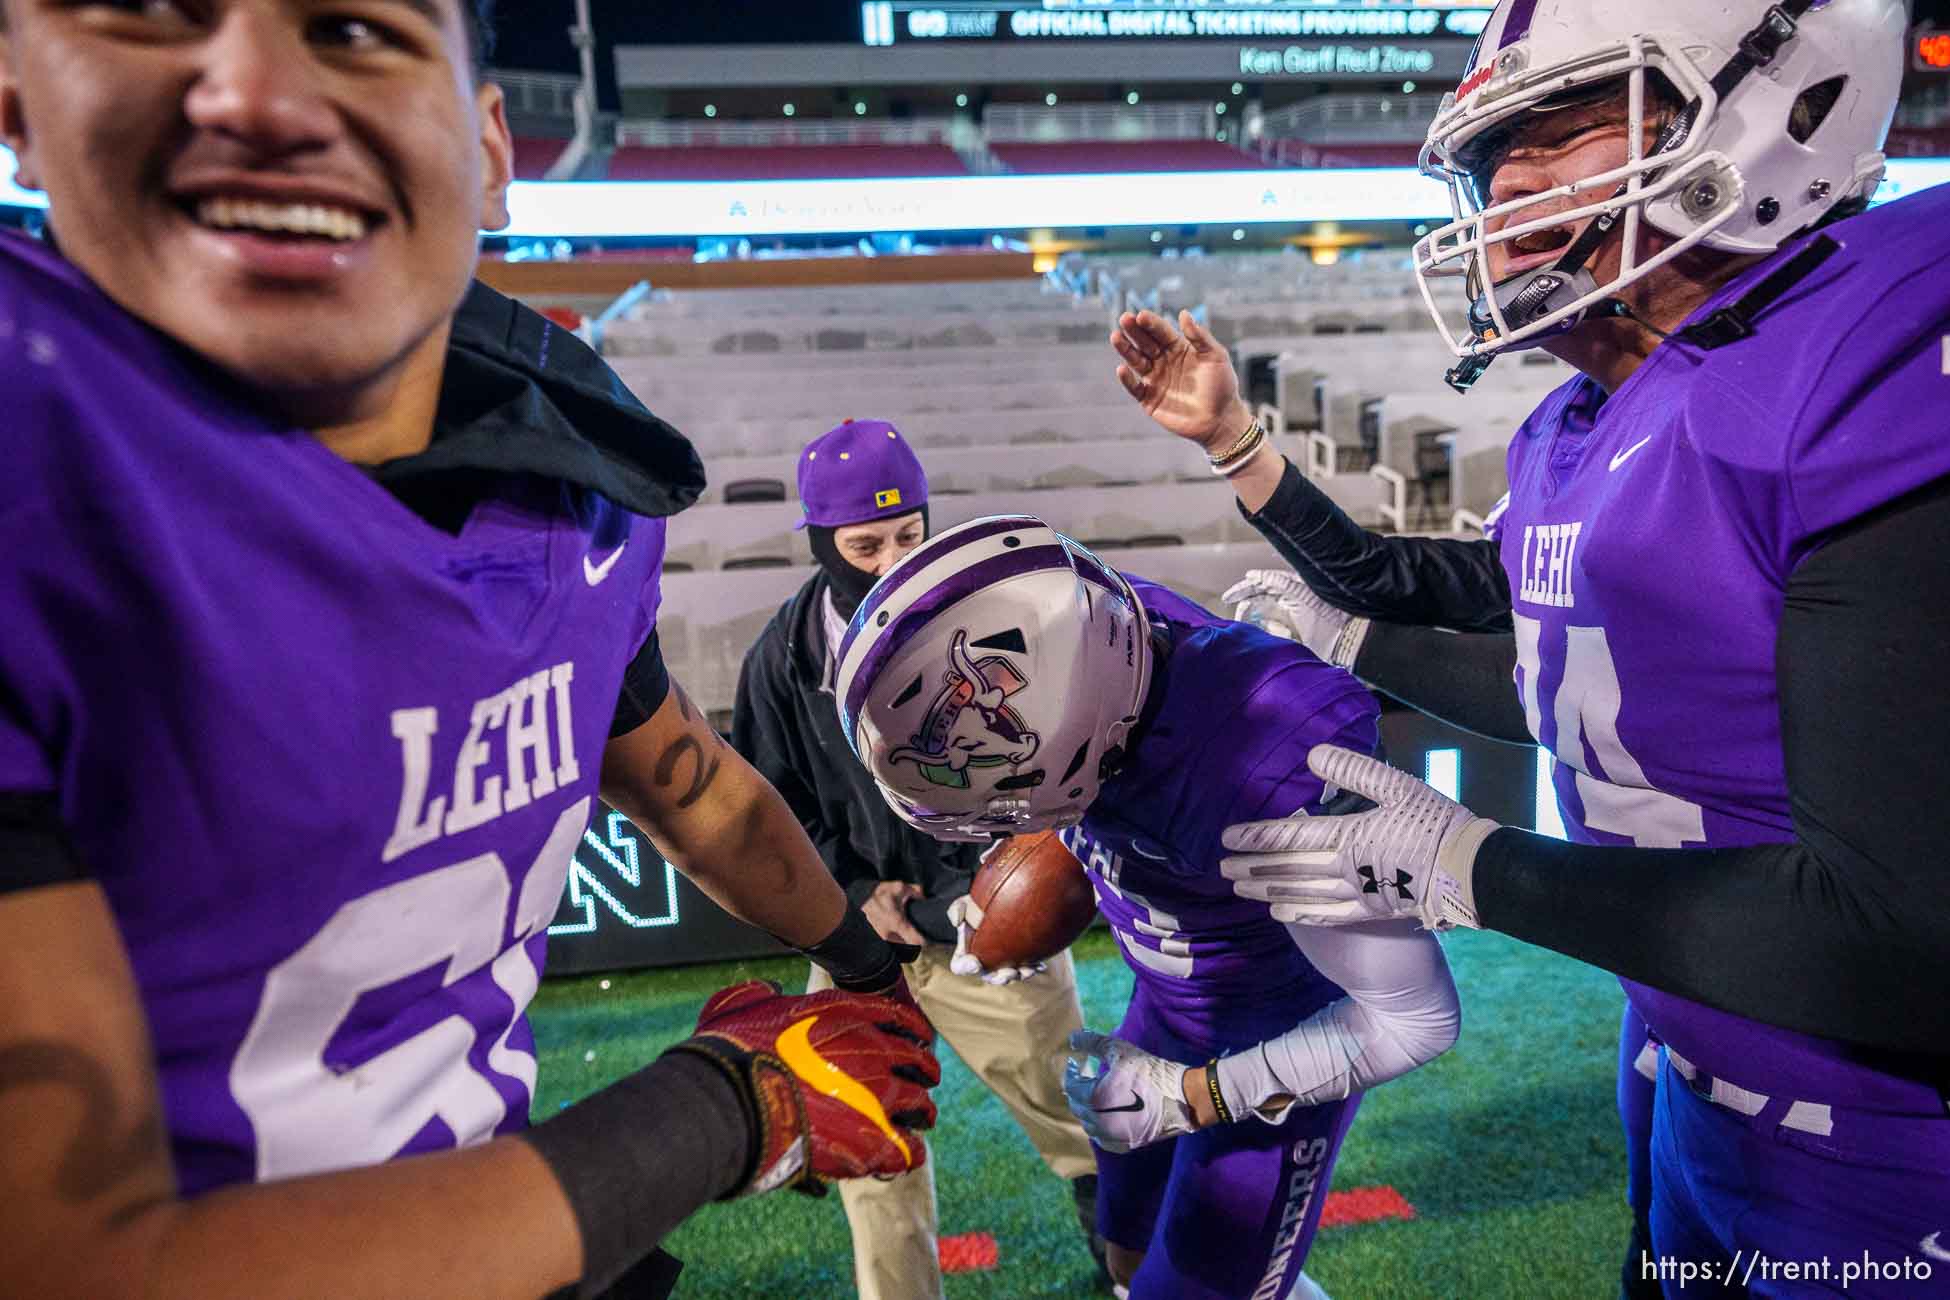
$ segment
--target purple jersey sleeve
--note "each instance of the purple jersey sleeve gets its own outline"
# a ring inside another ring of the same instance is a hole
[[[640,648],[656,625],[662,601],[663,564],[667,540],[667,521],[662,518],[635,517],[629,544],[642,547],[652,555],[638,592],[640,619],[632,631],[632,649]]]
[[[0,707],[0,792],[23,794],[51,794],[56,788],[54,773],[49,759],[40,742],[28,729],[23,720],[16,717],[7,709]]]
[[[1950,470],[1950,319],[1950,276],[1938,270],[1891,285],[1851,328],[1843,329],[1791,431],[1786,472],[1792,511],[1799,528],[1799,556],[1822,534],[1912,492]],[[1940,234],[1931,251],[1940,262],[1942,247]]]

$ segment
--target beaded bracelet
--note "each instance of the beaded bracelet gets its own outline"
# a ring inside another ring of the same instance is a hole
[[[1263,426],[1255,419],[1238,443],[1221,457],[1209,457],[1212,473],[1221,477],[1232,477],[1254,461],[1267,444],[1267,437]]]

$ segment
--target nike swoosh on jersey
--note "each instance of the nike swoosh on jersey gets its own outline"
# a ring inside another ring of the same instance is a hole
[[[913,1157],[908,1145],[894,1128],[878,1099],[864,1085],[824,1058],[810,1042],[811,1029],[819,1017],[815,1014],[796,1022],[779,1035],[776,1046],[779,1057],[810,1088],[837,1101],[860,1114],[900,1149],[905,1159],[911,1164]]]
[[[1610,469],[1613,473],[1619,469],[1653,439],[1649,436],[1636,444],[1613,457],[1610,462]]]
[[[588,554],[583,557],[583,568],[586,581],[592,587],[598,585],[604,581],[612,570],[627,546],[627,541],[609,555],[599,564],[593,564]]]
[[[1093,1111],[1100,1114],[1117,1113],[1124,1113],[1140,1111],[1144,1108],[1142,1100],[1133,1091],[1131,1103],[1127,1105],[1108,1107],[1092,1107]]]

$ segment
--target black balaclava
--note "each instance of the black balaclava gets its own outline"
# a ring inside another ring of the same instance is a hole
[[[834,606],[842,618],[850,619],[878,580],[874,575],[848,561],[839,551],[835,539],[838,528],[809,524],[806,529],[812,554],[827,577]],[[919,510],[925,538],[930,532],[928,507],[924,503]]]

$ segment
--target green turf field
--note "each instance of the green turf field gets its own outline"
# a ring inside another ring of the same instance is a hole
[[[1323,1230],[1307,1269],[1337,1300],[1604,1297],[1613,1295],[1628,1222],[1622,1200],[1623,1152],[1612,1098],[1620,990],[1608,975],[1495,935],[1463,931],[1445,940],[1465,1004],[1462,1041],[1448,1056],[1367,1098],[1335,1172],[1335,1189],[1391,1185],[1415,1207],[1417,1218]],[[948,1277],[947,1294],[957,1300],[1092,1295],[1089,1262],[1074,1224],[1067,1186],[1048,1175],[1005,1111],[942,1045],[941,1122],[933,1140],[942,1234],[987,1231],[1000,1243],[999,1269]],[[795,987],[805,973],[798,961],[768,961],[549,982],[536,998],[533,1019],[541,1065],[537,1119],[638,1066],[687,1033],[705,996],[733,980],[761,975]],[[839,1201],[783,1194],[704,1210],[667,1243],[687,1264],[679,1297],[828,1298],[852,1295],[849,1239]],[[1132,981],[1108,934],[1098,930],[1075,949],[1087,1024],[1114,1027]]]

